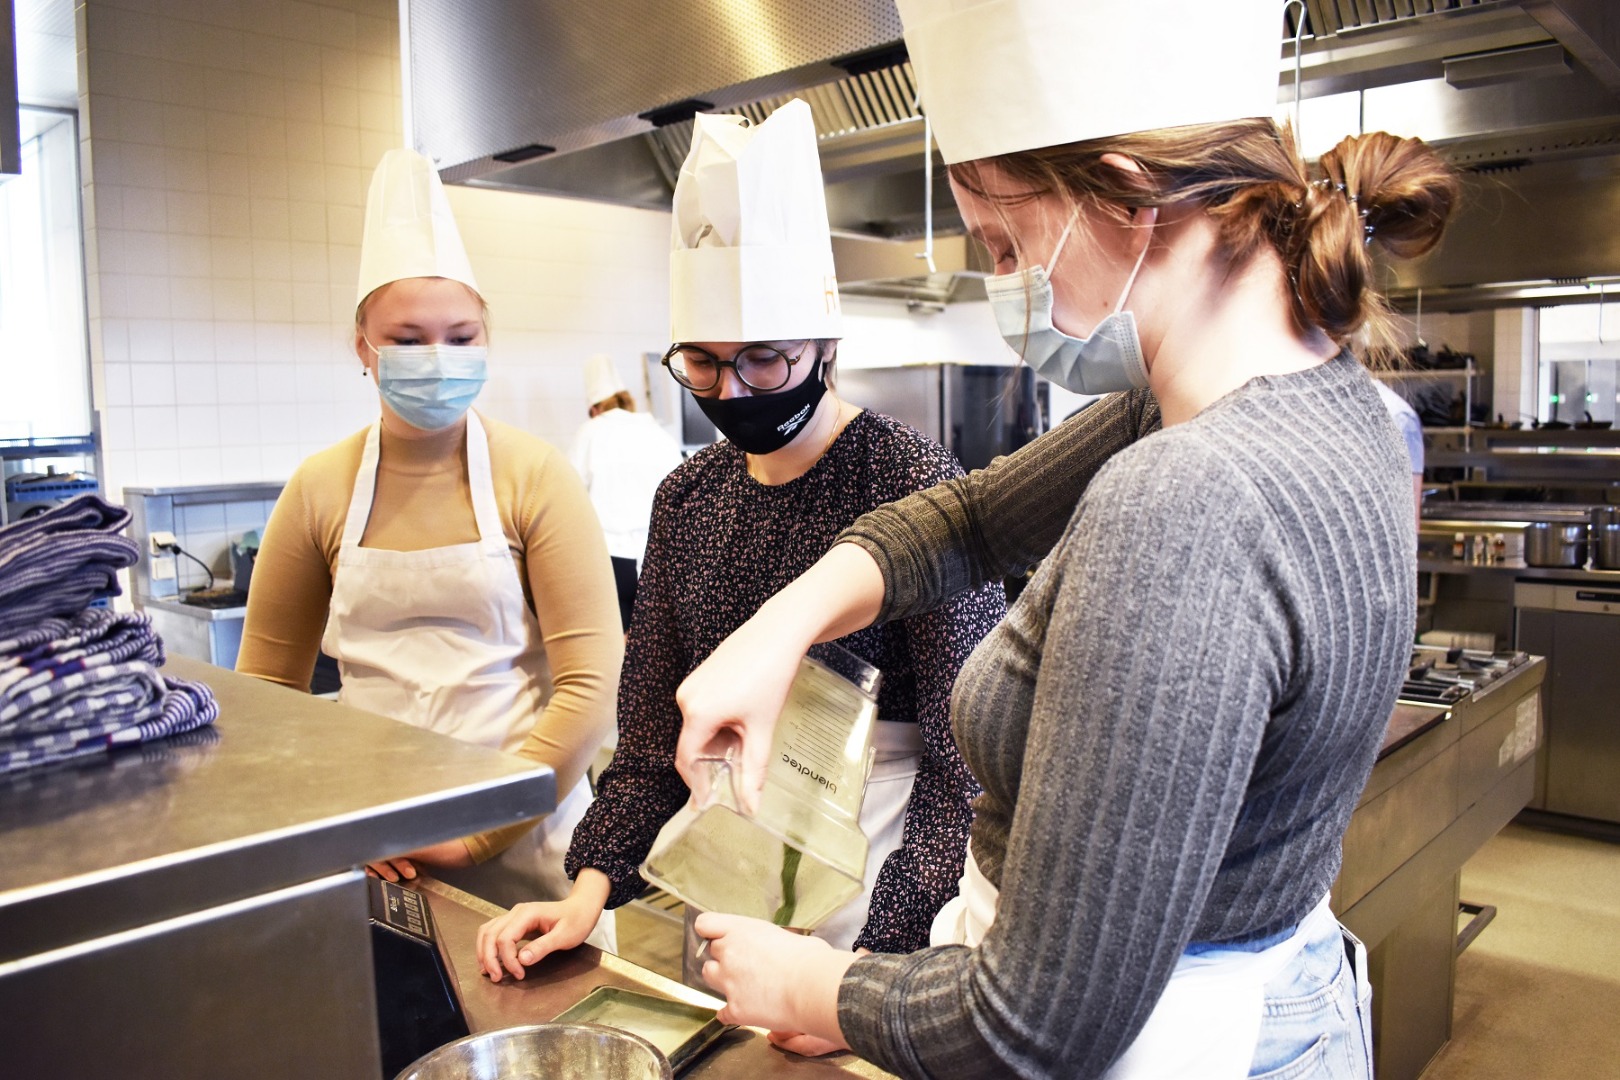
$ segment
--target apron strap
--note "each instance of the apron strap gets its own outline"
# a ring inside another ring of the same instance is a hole
[[[364,534],[374,500],[380,441],[380,422],[374,422],[367,433],[360,464],[356,474],[353,491],[340,544],[341,548],[357,548]]]
[[[475,518],[481,542],[486,549],[505,552],[507,547],[505,536],[502,530],[493,484],[492,469],[486,432],[476,412],[469,410],[466,417],[466,440],[468,464],[468,477]]]
[[[487,549],[506,550],[506,540],[500,526],[500,519],[494,491],[487,435],[475,412],[467,412],[466,438],[469,486],[480,543]],[[380,456],[380,423],[374,423],[367,433],[341,540],[341,548],[359,547],[368,523],[375,496],[376,478]]]

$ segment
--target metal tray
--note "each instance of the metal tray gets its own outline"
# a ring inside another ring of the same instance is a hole
[[[663,997],[610,986],[598,986],[584,998],[554,1018],[555,1023],[591,1023],[628,1031],[649,1041],[667,1056],[674,1071],[678,1074],[731,1026],[719,1021],[715,1010]]]

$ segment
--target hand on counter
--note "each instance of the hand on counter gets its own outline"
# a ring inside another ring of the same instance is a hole
[[[365,869],[368,876],[379,877],[388,882],[396,883],[402,880],[416,880],[418,872],[412,860],[405,857],[397,857],[389,860],[382,860],[366,864]]]
[[[767,1031],[767,1041],[780,1048],[805,1057],[818,1057],[848,1051],[848,1047],[841,1042],[825,1039],[800,1032]]]
[[[757,919],[706,912],[694,920],[697,935],[707,939],[707,959],[701,971],[704,980],[728,999],[718,1016],[723,1022],[771,1029],[776,1045],[811,1056],[848,1048],[836,1019],[839,982],[858,954],[837,950],[821,939],[796,934]]]
[[[455,839],[412,851],[403,855],[366,864],[367,874],[392,882],[403,880],[415,880],[418,876],[417,864],[430,868],[463,868],[475,865],[471,853],[464,841]]]
[[[558,902],[531,902],[517,905],[507,913],[483,924],[477,933],[476,950],[481,971],[494,982],[499,982],[507,971],[517,980],[524,979],[526,969],[554,951],[573,949],[585,941],[603,913],[610,888],[607,877],[592,867],[580,871],[568,898]],[[538,931],[540,935],[526,945],[518,945]]]

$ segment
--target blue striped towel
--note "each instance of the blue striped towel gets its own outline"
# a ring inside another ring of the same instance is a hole
[[[131,518],[128,509],[107,502],[93,494],[84,494],[64,505],[0,529],[0,639],[38,626],[46,619],[75,614],[97,598],[118,595],[117,571],[138,562],[138,545],[120,533]]]
[[[0,639],[0,774],[100,753],[119,746],[136,744],[203,727],[218,718],[218,706],[206,685],[161,675],[156,666],[164,661],[162,646],[145,614],[90,609],[69,618],[50,618],[29,630]]]

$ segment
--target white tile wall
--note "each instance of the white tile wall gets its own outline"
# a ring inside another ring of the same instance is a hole
[[[1539,321],[1536,309],[1507,309],[1488,313],[1493,319],[1494,342],[1493,346],[1494,358],[1493,369],[1494,407],[1507,421],[1524,420],[1538,416],[1537,365],[1536,361]]]
[[[232,578],[233,570],[230,547],[250,531],[262,532],[275,500],[244,499],[226,502],[202,503],[176,507],[174,511],[174,529],[179,546],[207,566],[221,585]],[[184,591],[208,585],[208,573],[195,562],[181,557],[177,563],[179,588]],[[206,461],[207,457],[196,455],[182,460],[182,470],[187,467],[187,460]],[[216,478],[197,483],[218,483],[220,478]]]
[[[367,423],[376,413],[375,389],[361,377],[349,343],[364,196],[372,166],[384,150],[401,143],[396,0],[86,0],[77,11],[92,346],[106,454],[106,487],[285,479],[304,457]],[[453,187],[450,196],[493,317],[492,381],[479,406],[564,446],[585,414],[580,364],[592,352],[609,351],[629,371],[637,355],[667,346],[667,214]]]

